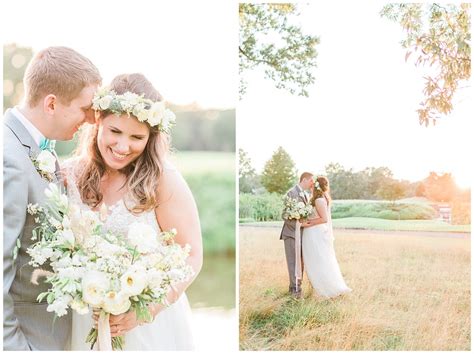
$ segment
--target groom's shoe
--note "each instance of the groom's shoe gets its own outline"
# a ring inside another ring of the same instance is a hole
[[[300,291],[292,291],[291,294],[293,297],[293,298],[297,299],[301,299],[302,297],[302,292]]]
[[[300,299],[302,296],[301,286],[298,290],[294,287],[290,287],[289,291],[292,297],[294,297],[296,299]]]

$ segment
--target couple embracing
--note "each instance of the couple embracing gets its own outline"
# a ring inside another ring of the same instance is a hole
[[[302,294],[301,286],[303,270],[305,270],[312,286],[319,295],[326,298],[335,297],[352,291],[346,284],[343,278],[335,255],[333,230],[331,216],[331,199],[328,179],[322,175],[314,179],[313,174],[305,171],[300,177],[299,183],[287,192],[287,199],[301,205],[300,210],[307,210],[307,215],[298,215],[298,211],[291,218],[286,215],[280,237],[284,242],[284,246],[290,283],[289,288],[290,293],[296,298],[301,298]]]
[[[124,336],[124,350],[185,350],[194,349],[190,321],[190,308],[185,292],[202,267],[202,241],[197,209],[191,192],[181,175],[167,159],[170,126],[174,117],[164,106],[162,97],[145,76],[138,74],[124,74],[116,76],[108,87],[96,91],[102,80],[98,70],[89,59],[67,47],[50,47],[39,52],[29,64],[24,77],[25,96],[22,105],[7,110],[4,119],[4,314],[3,340],[4,350],[88,350],[85,339],[98,315],[90,313],[81,316],[75,312],[56,318],[46,302],[37,302],[37,295],[48,290],[47,284],[34,285],[31,281],[34,272],[27,249],[33,244],[32,231],[36,225],[35,218],[27,213],[28,204],[42,204],[45,200],[44,190],[52,182],[62,189],[66,188],[68,198],[81,208],[105,218],[104,228],[126,237],[128,226],[136,222],[146,223],[158,233],[162,230],[177,229],[176,242],[183,245],[190,244],[191,250],[187,262],[193,268],[194,276],[175,287],[165,296],[168,305],[148,305],[153,319],[146,322],[139,320],[134,311],[109,316],[110,336]],[[80,144],[75,157],[60,163],[51,140],[70,140],[84,122],[86,127],[81,133]],[[138,95],[150,104],[140,106],[136,102]],[[143,113],[151,107],[157,109],[153,117]],[[133,113],[126,109],[134,105],[136,109]],[[44,271],[52,270],[50,265],[45,264]]]

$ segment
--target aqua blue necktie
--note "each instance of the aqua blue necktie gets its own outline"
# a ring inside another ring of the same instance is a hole
[[[55,147],[56,141],[54,140],[50,140],[46,138],[43,137],[40,142],[39,148],[42,150],[47,150],[51,152],[53,152]]]

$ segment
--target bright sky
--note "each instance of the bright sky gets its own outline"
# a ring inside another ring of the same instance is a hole
[[[343,6],[338,2],[318,2],[302,7],[301,22],[305,31],[320,37],[321,44],[317,46],[319,67],[315,70],[316,82],[310,90],[310,98],[297,97],[276,89],[258,73],[250,75],[247,94],[238,105],[238,146],[248,152],[258,173],[280,144],[291,155],[300,173],[306,170],[323,174],[325,165],[331,162],[337,162],[348,168],[359,170],[369,166],[388,166],[394,173],[395,177],[414,181],[422,179],[431,171],[452,172],[461,186],[468,186],[473,176],[472,169],[472,137],[473,97],[471,89],[464,89],[457,99],[454,112],[442,122],[428,128],[419,125],[416,110],[422,98],[423,73],[415,67],[412,61],[405,63],[405,51],[400,45],[403,35],[400,26],[380,17],[379,12],[382,6],[381,2],[345,2]]]
[[[14,42],[22,46],[32,47],[34,51],[52,45],[62,45],[72,47],[92,60],[101,72],[106,84],[116,75],[128,72],[143,72],[168,101],[179,104],[187,104],[195,101],[205,108],[235,108],[237,94],[238,59],[236,53],[237,44],[238,9],[236,4],[224,2],[163,1],[134,0],[96,1],[89,0],[77,1],[50,0],[36,1],[15,0],[2,2],[1,34],[4,43]]]

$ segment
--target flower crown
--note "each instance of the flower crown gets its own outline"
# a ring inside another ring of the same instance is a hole
[[[164,102],[155,102],[140,95],[130,92],[126,92],[119,96],[115,91],[109,90],[106,86],[97,91],[92,101],[92,108],[97,111],[109,111],[115,114],[120,114],[127,113],[129,117],[132,113],[140,122],[146,122],[152,127],[158,126],[159,131],[169,133],[171,128],[175,123],[175,114],[170,110],[166,108]]]
[[[319,181],[315,180],[314,183],[314,188],[322,192],[322,187],[321,189]]]

